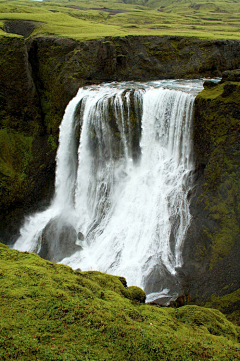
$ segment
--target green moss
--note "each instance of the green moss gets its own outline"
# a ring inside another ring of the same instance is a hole
[[[130,286],[132,287],[128,287],[129,293],[130,293],[130,297],[129,298],[134,301],[140,302],[141,303],[145,303],[146,297],[146,295],[144,291],[140,288],[135,286]]]
[[[170,40],[171,45],[175,50],[179,51],[179,41],[177,40]]]
[[[222,314],[217,310],[212,309],[208,309],[207,312],[202,308],[193,305],[191,306],[184,306],[178,309],[176,317],[185,323],[192,326],[193,328],[197,328],[203,332],[203,333],[207,331],[213,335],[222,336],[226,332],[231,336],[234,341],[238,337],[238,333],[235,327],[225,319],[222,318]]]
[[[54,151],[57,147],[57,145],[54,138],[52,134],[50,134],[50,136],[48,138],[48,143],[51,147]]]
[[[223,103],[228,103],[232,102],[235,103],[239,103],[240,99],[240,94],[239,89],[240,87],[239,82],[223,82],[225,83],[220,83],[215,86],[210,88],[206,87],[198,96],[200,98],[208,100],[214,100],[218,98]],[[228,97],[224,97],[224,89],[230,84],[235,85],[236,87],[234,91],[235,92],[230,93]]]
[[[210,300],[206,303],[206,307],[213,307],[223,312],[227,315],[228,319],[232,321],[234,323],[239,325],[240,327],[240,312],[239,308],[240,300],[240,289],[237,289],[237,290],[231,293],[221,296],[212,295]],[[226,289],[231,285],[226,285],[225,288]]]
[[[197,97],[205,99],[211,99],[209,100],[215,99],[220,96],[223,92],[223,84],[222,84],[212,88],[206,88],[200,93],[199,93]]]
[[[137,287],[124,287],[125,281],[116,276],[112,276],[97,272],[82,272],[74,271],[69,267],[52,263],[42,259],[35,254],[21,253],[15,250],[11,250],[0,244],[0,276],[1,298],[0,340],[1,358],[8,360],[47,360],[131,360],[195,360],[204,359],[231,360],[239,358],[239,345],[237,341],[239,328],[230,323],[220,312],[195,306],[186,306],[180,309],[160,308],[133,302],[125,296],[125,292],[143,294]]]
[[[164,63],[171,60],[178,58],[178,53],[177,48],[172,45],[172,41],[169,46],[169,44],[165,44],[153,45],[152,44],[148,47],[146,47],[146,49],[147,53],[155,57],[160,61]]]
[[[32,147],[33,137],[27,136],[10,129],[0,129],[0,147],[1,151],[0,160],[0,173],[1,177],[0,190],[0,194],[1,202],[11,203],[14,198],[21,192],[21,188],[23,181],[27,176],[25,172],[28,165],[32,159]]]
[[[198,96],[196,100],[197,114],[199,110],[198,137],[194,139],[198,147],[199,158],[207,164],[204,173],[204,182],[202,197],[198,199],[208,213],[208,218],[215,222],[215,229],[205,229],[205,233],[210,241],[211,247],[211,253],[210,270],[230,252],[235,243],[236,238],[240,231],[239,216],[239,195],[240,191],[239,172],[239,158],[240,154],[237,146],[239,137],[240,121],[238,114],[240,99],[240,84],[236,82],[226,82],[210,87],[206,87]]]

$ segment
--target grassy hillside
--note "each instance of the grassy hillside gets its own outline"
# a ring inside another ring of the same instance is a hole
[[[185,306],[179,309],[167,308],[160,308],[143,304],[145,293],[137,287],[125,287],[123,278],[103,274],[99,272],[79,272],[63,265],[58,265],[44,260],[35,254],[21,253],[0,244],[0,303],[1,307],[0,330],[0,360],[132,360],[215,360],[238,360],[240,356],[240,345],[237,341],[240,335],[240,328],[232,324],[219,311],[195,306]]]
[[[200,2],[187,0],[178,1],[164,0],[124,0],[100,1],[102,0],[86,1],[49,0],[39,1],[26,0],[12,1],[0,1],[0,35],[5,35],[6,25],[6,20],[11,20],[18,19],[38,22],[33,34],[53,34],[61,36],[66,36],[75,39],[92,39],[107,36],[146,35],[170,35],[193,36],[211,39],[240,39],[240,0],[216,1],[208,2],[204,0]]]

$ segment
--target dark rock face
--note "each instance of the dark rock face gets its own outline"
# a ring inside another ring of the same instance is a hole
[[[60,217],[59,217],[50,221],[46,226],[42,232],[42,234],[39,240],[40,251],[37,253],[43,258],[51,261],[60,262],[63,258],[68,257],[77,251],[82,249],[80,246],[76,245],[77,235],[76,231],[71,224],[70,225],[67,221]]]
[[[78,88],[83,85],[110,81],[143,80],[190,77],[195,78],[203,76],[221,76],[222,71],[228,69],[234,69],[240,66],[239,54],[240,56],[239,42],[227,40],[219,41],[211,41],[173,37],[137,37],[129,36],[125,38],[108,38],[101,40],[94,40],[81,43],[74,42],[68,39],[38,38],[32,40],[28,45],[36,49],[40,67],[41,65],[41,58],[44,57],[46,63],[43,69],[50,65],[49,74],[56,73],[60,74],[60,84],[62,83],[64,88],[68,87],[68,93],[71,92],[71,96],[75,94]]]
[[[184,248],[184,256],[185,264],[183,269],[185,286],[185,294],[189,294],[192,300],[201,304],[210,300],[211,296],[220,297],[234,292],[240,288],[239,258],[240,246],[239,240],[240,228],[240,180],[240,115],[239,111],[240,101],[240,82],[236,82],[239,77],[239,71],[224,73],[224,79],[219,83],[209,87],[208,83],[205,89],[196,97],[194,123],[194,141],[196,161],[196,186],[191,198],[191,211],[193,216],[192,223],[188,231]]]
[[[11,243],[18,231],[20,222],[23,218],[23,214],[38,207],[43,204],[43,199],[46,199],[53,186],[55,162],[55,153],[48,141],[48,136],[45,131],[44,119],[41,113],[40,101],[37,89],[33,79],[31,66],[28,60],[28,53],[27,48],[23,39],[15,38],[6,38],[2,37],[0,43],[0,160],[0,238]]]
[[[31,67],[28,61],[28,53],[23,39],[15,38],[8,38],[2,37],[0,43],[0,53],[1,59],[0,94],[1,110],[0,117],[1,127],[10,127],[18,131],[24,131],[34,135],[35,127],[35,118],[41,125],[41,120],[39,112],[39,100],[37,94],[35,85],[32,76]]]
[[[178,295],[182,290],[180,277],[177,275],[173,276],[166,268],[164,265],[160,265],[154,267],[151,273],[145,281],[145,285],[146,285],[144,289],[147,294],[152,293],[163,291],[163,295],[161,297],[154,299],[154,303],[164,305],[168,304],[173,297]]]

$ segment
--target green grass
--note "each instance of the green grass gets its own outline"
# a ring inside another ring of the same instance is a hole
[[[117,360],[167,360],[171,361],[178,360],[236,360],[240,358],[240,344],[236,341],[240,335],[239,328],[231,323],[219,311],[195,306],[185,306],[179,309],[154,307],[137,302],[144,294],[139,288],[125,288],[119,277],[107,275],[97,272],[76,272],[64,265],[58,265],[42,259],[35,254],[21,253],[0,244],[0,305],[1,309],[0,328],[0,360]]]
[[[3,22],[7,19],[33,20],[42,23],[34,32],[33,35],[39,35],[41,34],[62,36],[74,39],[81,40],[101,38],[107,36],[146,35],[170,35],[193,36],[201,38],[214,39],[240,39],[240,0],[235,1],[231,0],[223,2],[213,1],[209,4],[206,0],[199,3],[196,1],[166,1],[162,0],[145,2],[143,1],[119,1],[115,0],[111,1],[88,1],[46,0],[42,2],[27,0],[17,1],[0,1],[0,28],[4,28]],[[127,12],[113,14],[105,10],[107,8],[126,11]],[[0,35],[7,35],[1,29]]]

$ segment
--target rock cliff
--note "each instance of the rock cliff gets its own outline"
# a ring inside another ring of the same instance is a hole
[[[77,42],[66,38],[40,37],[27,39],[2,37],[0,41],[1,70],[0,75],[0,102],[1,106],[0,117],[0,142],[1,147],[0,170],[1,177],[0,200],[1,217],[0,222],[0,238],[4,241],[8,240],[14,241],[23,215],[46,205],[52,195],[54,178],[55,156],[58,138],[58,128],[66,106],[69,101],[76,93],[79,87],[89,84],[112,81],[161,79],[166,78],[195,78],[203,76],[221,76],[222,70],[240,68],[240,42],[231,40],[212,41],[175,37],[137,37],[129,36],[125,38],[108,38],[83,42]]]
[[[196,161],[196,185],[192,195],[191,210],[193,217],[192,223],[187,235],[184,250],[186,275],[185,279],[187,291],[195,301],[201,303],[218,304],[221,309],[221,302],[216,302],[225,297],[225,307],[229,307],[229,313],[239,309],[239,288],[240,284],[239,271],[240,247],[240,180],[240,113],[239,109],[240,101],[240,71],[225,71],[222,80],[218,84],[207,81],[204,85],[204,89],[197,97],[195,103],[194,128],[194,141]],[[226,297],[227,293],[229,296],[228,303]]]
[[[194,127],[194,138],[196,161],[196,170],[194,174],[196,186],[191,196],[192,225],[189,230],[184,250],[184,260],[187,265],[183,271],[185,290],[199,302],[206,302],[214,292],[222,296],[226,293],[235,292],[239,286],[237,263],[239,256],[239,153],[239,127],[240,81],[238,72],[223,73],[223,71],[240,68],[240,42],[232,40],[211,41],[176,37],[137,37],[130,36],[123,38],[108,38],[83,42],[77,42],[66,38],[46,37],[27,38],[29,39],[1,37],[0,42],[0,185],[0,240],[10,243],[15,240],[24,215],[46,206],[53,194],[54,182],[55,157],[58,140],[58,130],[66,105],[81,86],[103,82],[134,80],[149,80],[169,78],[195,78],[211,76],[223,76],[222,84],[215,85],[206,81],[205,89],[196,99]]]

